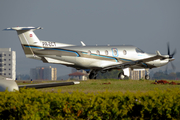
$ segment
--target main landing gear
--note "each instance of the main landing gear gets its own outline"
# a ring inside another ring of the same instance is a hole
[[[97,75],[97,71],[93,70],[92,70],[89,75],[89,79],[96,79]]]
[[[118,74],[118,79],[119,79],[123,80],[125,77],[124,73],[122,72]]]
[[[127,78],[128,76],[124,74],[124,71],[120,72],[118,75],[118,79],[119,79],[123,80]]]

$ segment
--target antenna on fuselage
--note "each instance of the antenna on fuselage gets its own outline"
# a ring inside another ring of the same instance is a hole
[[[82,46],[86,46],[82,40],[81,42]]]

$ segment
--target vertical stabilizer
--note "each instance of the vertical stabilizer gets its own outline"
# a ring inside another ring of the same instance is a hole
[[[40,41],[33,31],[39,29],[43,29],[40,27],[11,27],[13,28],[8,28],[4,30],[16,30],[20,41],[23,49],[26,56],[26,57],[31,58],[35,58],[38,56],[35,56],[33,51],[37,49],[37,48],[39,49],[43,49],[43,47]]]

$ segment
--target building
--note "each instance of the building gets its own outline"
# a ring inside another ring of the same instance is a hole
[[[16,53],[15,51],[11,51],[11,48],[0,48],[0,75],[2,75],[15,80],[16,78]]]
[[[145,79],[145,72],[146,74],[145,69],[133,69],[135,70],[131,70],[130,73],[130,79],[134,80]]]
[[[69,74],[69,79],[82,80],[87,80],[87,74],[85,73],[79,72],[76,72]]]
[[[134,80],[145,79],[146,71],[146,70],[144,69],[136,69],[132,70],[129,68],[128,68],[124,69],[124,71],[125,75],[129,76],[130,79]],[[148,73],[150,71],[148,70],[147,70]]]
[[[57,80],[57,68],[53,68],[50,66],[48,67],[40,67],[32,68],[30,71],[30,78],[34,80]]]

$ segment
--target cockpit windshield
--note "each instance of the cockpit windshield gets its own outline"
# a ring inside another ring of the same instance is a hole
[[[144,51],[140,50],[142,49],[136,48],[136,52],[139,53],[144,53]]]

